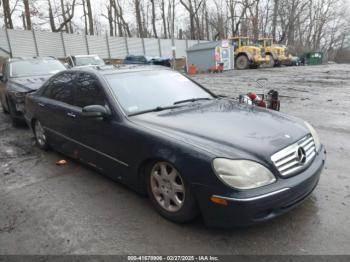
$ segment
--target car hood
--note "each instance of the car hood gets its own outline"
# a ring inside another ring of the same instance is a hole
[[[11,78],[9,81],[13,90],[20,92],[30,92],[36,90],[42,86],[42,84],[52,75],[43,75],[41,76],[31,76],[25,77]]]
[[[157,112],[138,115],[129,118],[135,123],[162,132],[167,135],[203,149],[219,157],[238,158],[242,158],[255,156],[260,159],[264,159],[269,162],[272,154],[304,137],[309,131],[302,120],[274,111],[266,109],[239,103],[235,101],[227,99],[216,99],[212,101],[202,102],[165,112]]]

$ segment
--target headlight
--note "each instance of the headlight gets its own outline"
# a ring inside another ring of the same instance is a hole
[[[315,145],[316,151],[318,152],[320,148],[321,144],[319,138],[319,137],[316,131],[308,122],[304,121],[305,124],[309,130],[313,138]]]
[[[247,160],[233,160],[221,158],[216,158],[213,162],[214,170],[217,175],[224,183],[233,188],[242,189],[251,189],[263,186],[275,182],[276,180],[275,176],[264,166],[255,162]]]
[[[22,92],[12,91],[9,92],[12,94],[17,98],[21,98],[25,97],[26,93]]]
[[[26,93],[22,92],[12,91],[9,92],[13,95],[11,96],[17,101],[15,102],[19,102],[19,103],[23,102],[25,97]]]

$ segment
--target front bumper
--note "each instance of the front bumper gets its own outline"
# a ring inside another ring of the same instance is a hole
[[[220,192],[219,194],[214,193],[212,188],[205,186],[197,186],[196,189],[198,202],[200,206],[205,223],[209,226],[220,227],[225,227],[244,226],[263,222],[283,214],[287,212],[298,205],[310,195],[317,185],[325,162],[325,149],[322,147],[320,152],[313,161],[313,162],[306,170],[299,174],[292,177],[283,179],[280,177],[276,183],[257,189],[248,190],[243,193],[234,193],[230,192],[224,193]],[[213,196],[219,197],[227,201],[227,206],[215,204],[208,200]]]
[[[24,98],[26,93],[23,93],[23,97],[19,97],[14,94],[15,93],[10,93],[9,96],[9,107],[11,107],[12,108],[8,111],[12,112],[12,117],[22,120],[24,119],[23,117],[25,109]]]

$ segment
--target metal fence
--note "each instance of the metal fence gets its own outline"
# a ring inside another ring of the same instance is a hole
[[[127,54],[157,56],[164,56],[168,57],[172,56],[172,43],[171,39],[142,38],[112,37],[107,35],[103,36],[96,36],[73,34],[69,34],[61,32],[57,33],[41,31],[32,31],[0,29],[0,56],[10,56],[14,57],[25,56],[53,56],[59,58],[63,58],[69,55],[73,55],[96,54],[105,59],[123,59]],[[176,39],[174,42],[176,50],[176,58],[182,58],[186,56],[186,49],[199,42],[206,42],[195,40],[180,40]]]

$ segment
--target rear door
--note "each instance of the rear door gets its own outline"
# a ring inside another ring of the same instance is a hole
[[[75,73],[73,72],[64,72],[51,79],[47,86],[43,91],[39,99],[36,100],[37,105],[38,117],[44,128],[50,141],[57,149],[70,155],[74,149],[74,145],[72,144],[70,139],[73,135],[72,127],[75,126],[76,116],[79,112],[80,108],[74,106],[73,101]]]

